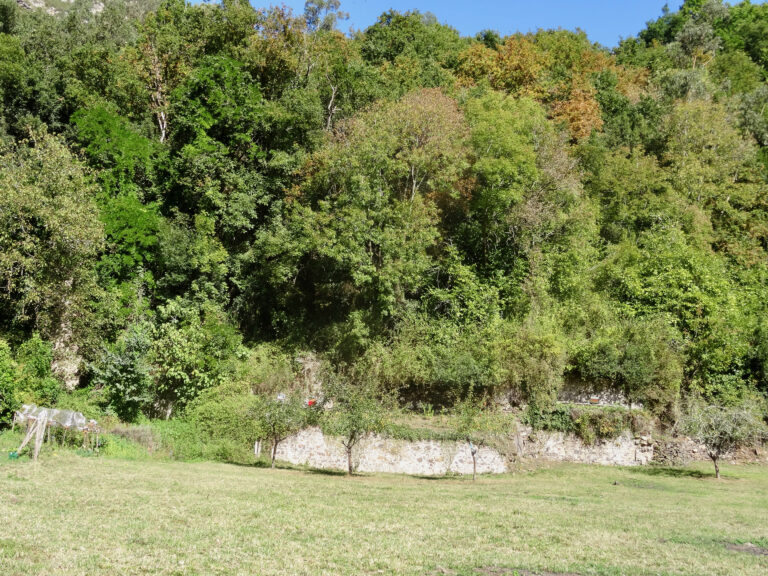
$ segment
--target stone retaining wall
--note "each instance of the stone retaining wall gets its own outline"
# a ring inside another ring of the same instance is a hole
[[[635,438],[627,432],[615,439],[598,441],[593,445],[585,444],[579,437],[559,432],[536,432],[534,436],[529,433],[523,445],[523,456],[545,460],[608,465],[616,465],[629,466],[650,464],[654,457],[654,445],[651,437],[641,437]]]
[[[654,463],[665,465],[677,466],[686,465],[696,461],[709,461],[709,457],[705,447],[686,437],[667,437],[654,440]],[[768,463],[768,445],[756,445],[749,447],[745,447],[727,455],[723,459],[732,463]]]
[[[428,441],[409,442],[375,436],[360,441],[353,451],[353,460],[357,470],[363,472],[399,473],[417,475],[443,475],[449,472],[464,474],[472,474],[472,459],[467,443]],[[279,443],[276,458],[296,464],[308,465],[317,468],[347,470],[346,452],[342,444],[335,438],[324,436],[319,428],[308,428]],[[507,462],[497,451],[484,447],[479,450],[477,458],[477,473],[502,473],[507,471]]]
[[[530,430],[521,429],[516,441],[510,443],[512,454],[503,454],[489,447],[480,448],[477,459],[477,473],[506,473],[514,460],[520,457],[546,460],[629,466],[649,463],[653,458],[653,445],[650,438],[634,438],[626,434],[614,440],[598,442],[594,445],[586,445],[576,437],[560,433],[538,432],[532,435]],[[472,474],[472,457],[466,442],[417,441],[412,442],[374,436],[360,442],[353,451],[353,458],[357,471],[364,472],[395,473],[436,476],[448,473]],[[277,452],[277,459],[314,468],[347,470],[346,450],[337,439],[323,435],[319,428],[308,428],[280,443]]]

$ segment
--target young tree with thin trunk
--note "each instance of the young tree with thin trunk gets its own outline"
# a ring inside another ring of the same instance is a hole
[[[381,432],[385,429],[387,423],[388,405],[388,399],[382,396],[376,386],[363,382],[353,382],[343,377],[340,377],[327,386],[325,400],[332,403],[324,416],[322,424],[324,431],[340,438],[347,454],[347,474],[352,475],[355,471],[353,460],[353,450],[361,441],[373,434]]]
[[[758,415],[746,405],[731,407],[712,405],[703,407],[697,406],[692,406],[684,420],[684,431],[694,439],[705,446],[708,456],[714,463],[716,478],[720,480],[720,469],[719,462],[722,457],[741,447],[753,444],[766,438],[766,426]]]
[[[258,433],[258,439],[271,441],[271,468],[275,467],[277,448],[283,440],[299,431],[305,426],[307,418],[307,412],[305,407],[298,397],[285,398],[281,396],[276,399],[264,399],[255,414]]]
[[[494,434],[503,433],[504,423],[499,412],[488,406],[487,398],[475,396],[471,388],[466,397],[455,405],[456,421],[456,430],[460,435],[465,437],[468,443],[473,462],[473,469],[472,480],[476,480],[477,468],[477,459],[480,447],[486,444]]]

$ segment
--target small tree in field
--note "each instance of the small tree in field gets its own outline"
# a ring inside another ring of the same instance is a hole
[[[271,468],[275,467],[276,453],[279,443],[300,430],[306,425],[307,411],[304,405],[297,397],[280,399],[263,399],[255,411],[256,425],[259,439],[270,440],[272,444],[271,455]]]
[[[476,478],[477,456],[480,447],[486,444],[491,436],[502,431],[503,423],[497,412],[490,408],[486,407],[487,402],[486,398],[477,398],[471,390],[466,398],[458,402],[455,406],[455,410],[457,418],[456,425],[456,432],[467,439],[473,461],[473,482]]]
[[[745,406],[729,407],[711,405],[703,407],[694,406],[689,411],[684,420],[684,430],[691,437],[705,446],[708,455],[713,462],[717,479],[720,478],[719,460],[734,449],[757,442],[766,437],[766,428],[759,416]]]
[[[341,377],[329,384],[326,390],[326,401],[331,401],[332,405],[323,418],[322,426],[325,432],[340,437],[346,451],[349,476],[354,473],[353,456],[353,448],[371,434],[382,432],[386,428],[389,403],[386,398],[382,398],[380,392],[375,386],[364,383],[355,383]]]

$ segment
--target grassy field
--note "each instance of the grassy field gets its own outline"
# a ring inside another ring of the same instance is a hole
[[[70,451],[47,452],[39,463],[7,460],[7,447],[14,441],[6,435],[0,460],[0,575],[218,574],[396,574],[493,576],[567,573],[583,575],[710,574],[768,575],[768,557],[760,553],[768,547],[768,468],[753,466],[724,466],[725,480],[715,481],[708,467],[673,469],[554,465],[471,482],[466,478],[429,479],[400,476],[345,476],[289,469],[267,469],[220,464],[78,456]]]

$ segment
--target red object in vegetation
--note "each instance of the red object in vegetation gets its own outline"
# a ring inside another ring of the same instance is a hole
[[[307,400],[307,406],[310,407],[314,406],[316,404],[316,400],[313,398]]]

